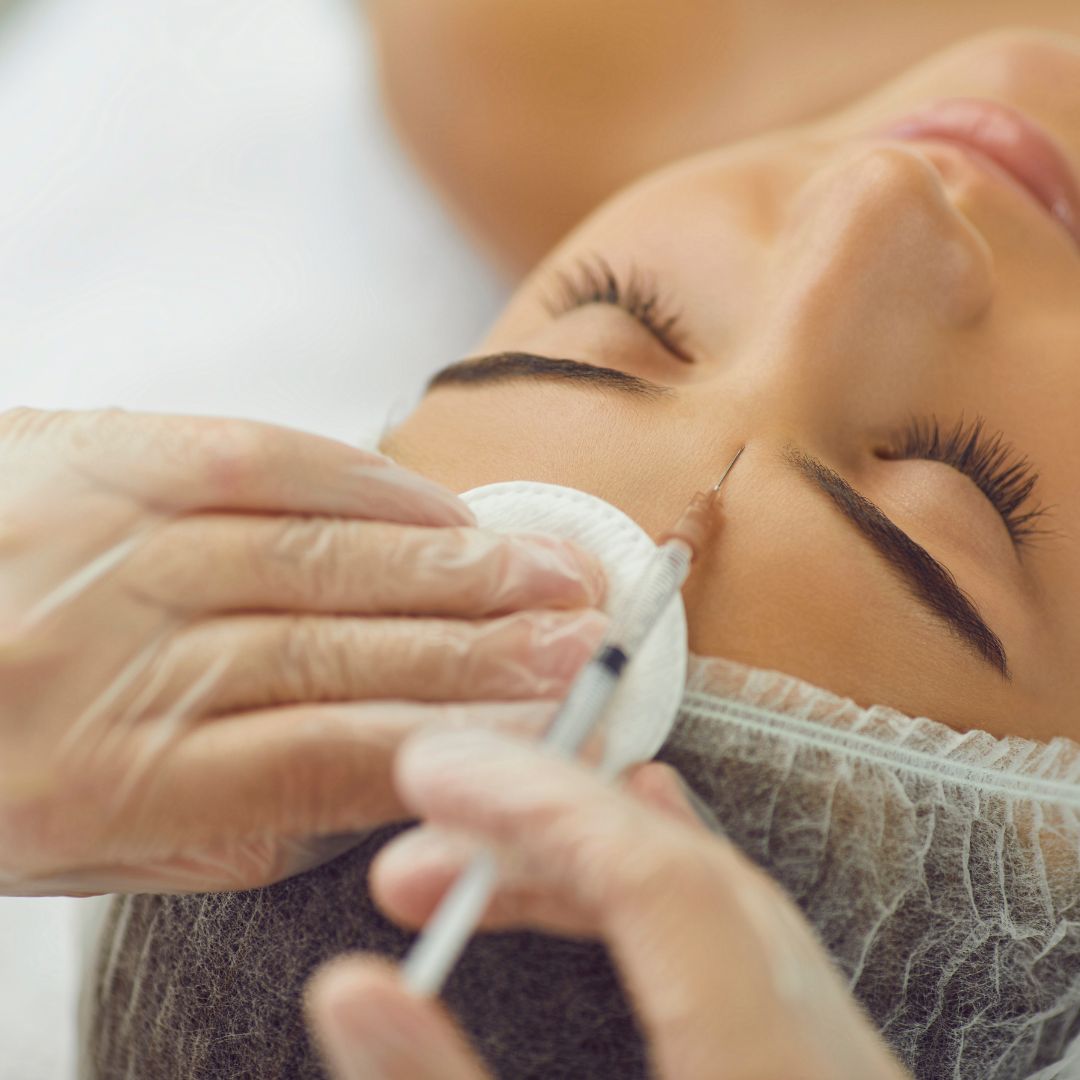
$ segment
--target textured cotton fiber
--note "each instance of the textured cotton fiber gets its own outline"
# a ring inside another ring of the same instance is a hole
[[[564,486],[528,481],[515,481],[488,485],[468,491],[462,496],[483,528],[502,533],[539,532],[569,540],[596,556],[604,566],[607,584],[602,610],[613,616],[630,601],[657,548],[637,522],[611,504],[591,494]],[[613,776],[631,764],[649,760],[659,751],[675,720],[685,683],[688,653],[686,617],[681,597],[676,594],[623,674],[606,714],[610,719],[604,730],[603,770]]]

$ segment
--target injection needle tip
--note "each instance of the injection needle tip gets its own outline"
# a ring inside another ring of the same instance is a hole
[[[718,492],[724,481],[745,449],[745,443],[737,452],[733,458],[726,467],[718,480],[711,490],[715,493]]]

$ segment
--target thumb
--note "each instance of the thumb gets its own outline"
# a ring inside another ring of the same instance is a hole
[[[341,957],[322,968],[309,984],[304,998],[310,1028],[335,1080],[491,1080],[489,1075],[467,1044],[466,1039],[437,1001],[413,996],[402,985],[397,971],[383,960],[364,957]]]
[[[681,822],[696,830],[709,832],[717,836],[725,836],[722,825],[711,808],[680,775],[672,766],[654,761],[633,767],[624,774],[622,783],[625,790],[636,798],[657,810],[665,816]]]

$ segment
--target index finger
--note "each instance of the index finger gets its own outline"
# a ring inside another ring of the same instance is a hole
[[[272,424],[248,420],[109,411],[38,415],[49,439],[61,430],[72,465],[107,487],[119,487],[164,513],[223,510],[326,515],[381,519],[406,524],[433,525],[475,524],[471,511],[448,490],[378,454],[360,450],[339,441]]]

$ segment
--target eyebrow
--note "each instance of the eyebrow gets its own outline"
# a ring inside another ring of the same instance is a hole
[[[958,636],[1006,680],[1011,679],[1006,653],[999,638],[984,621],[974,604],[958,585],[952,573],[898,527],[872,502],[858,492],[839,474],[808,454],[794,447],[788,447],[785,452],[788,462],[830,498],[833,504],[860,532],[903,580],[918,601],[938,618],[943,619]]]
[[[618,370],[571,359],[545,357],[525,352],[504,352],[485,356],[464,359],[437,372],[428,382],[427,390],[449,385],[469,385],[486,384],[523,379],[592,385],[625,393],[636,397],[655,398],[669,394],[670,388],[643,378]]]
[[[914,597],[936,617],[945,621],[957,636],[1006,680],[1011,679],[1006,653],[999,637],[982,618],[973,602],[960,588],[951,572],[891,521],[878,506],[854,489],[843,477],[807,453],[789,445],[784,453],[789,463],[830,498],[834,506],[858,529],[909,588]],[[476,385],[523,379],[593,385],[614,389],[633,396],[653,398],[670,393],[670,388],[618,370],[569,359],[552,358],[524,352],[505,352],[458,361],[436,373],[428,383],[427,390],[448,385]]]

